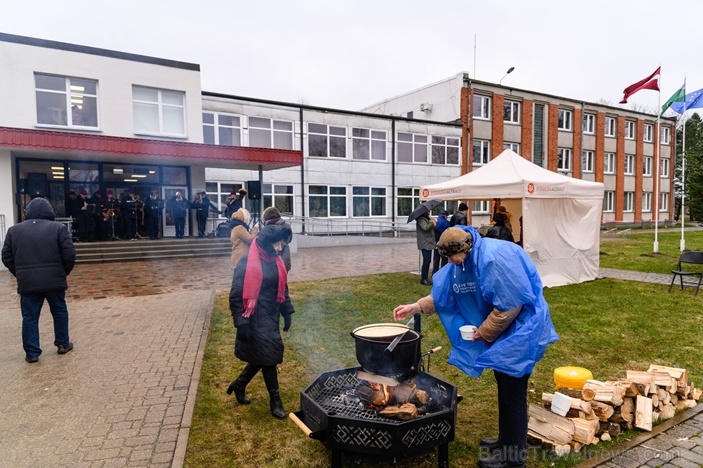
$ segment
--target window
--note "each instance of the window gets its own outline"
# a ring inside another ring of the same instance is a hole
[[[204,143],[208,144],[232,146],[241,146],[241,125],[239,116],[205,112],[202,114],[203,124]]]
[[[651,212],[652,204],[652,192],[643,192],[642,197],[642,212]]]
[[[615,193],[612,191],[605,191],[604,196],[603,211],[606,212],[613,212],[614,210],[614,205]]]
[[[362,128],[352,128],[352,158],[358,160],[365,160],[386,161],[386,151],[387,135],[386,131],[373,130]]]
[[[459,138],[446,137],[440,136],[431,136],[432,146],[431,145],[432,156],[432,164],[453,165],[459,165],[459,153],[460,149],[459,144]]]
[[[668,158],[662,158],[660,162],[660,177],[663,178],[669,177],[669,166],[670,168],[669,162],[670,162]]]
[[[397,136],[398,141],[397,146],[399,162],[403,162],[428,163],[428,136],[426,135],[406,133],[399,132]]]
[[[478,95],[474,95],[473,104],[473,109],[472,114],[474,118],[478,119],[489,120],[490,116],[490,97]]]
[[[624,192],[624,200],[623,211],[626,212],[633,212],[634,210],[634,192]]]
[[[401,217],[404,216],[409,216],[420,202],[420,198],[419,189],[415,188],[399,188],[397,190],[397,216]]]
[[[557,170],[562,171],[571,171],[571,149],[563,148],[559,148],[558,151],[557,166]]]
[[[664,144],[669,144],[670,142],[670,128],[668,127],[662,127],[661,130],[662,131],[661,138],[661,143]]]
[[[612,117],[606,117],[605,122],[605,136],[610,137],[615,137],[616,135],[616,119]]]
[[[240,183],[209,181],[205,185],[206,194],[213,204],[219,208],[217,209],[223,210],[226,208],[227,200],[231,192],[235,192],[244,186]]]
[[[644,156],[643,159],[643,176],[652,176],[653,158],[650,156]]]
[[[572,111],[563,109],[559,109],[558,120],[558,130],[571,131],[572,129]]]
[[[473,165],[478,166],[486,164],[490,161],[490,142],[485,140],[473,140]]]
[[[135,133],[167,136],[186,137],[185,125],[185,92],[164,90],[139,86],[133,86],[133,105]]]
[[[294,215],[294,191],[292,185],[263,184],[263,206],[267,207],[274,206],[283,214]]]
[[[347,215],[346,204],[346,187],[322,186],[311,185],[308,192],[309,214],[312,217],[342,217]]]
[[[256,117],[248,117],[249,131],[249,147],[284,149],[293,149],[293,123],[290,121],[274,120],[266,118]]]
[[[386,188],[362,187],[355,186],[353,189],[353,217],[376,216],[386,216]]]
[[[653,140],[653,126],[650,124],[645,124],[644,127],[644,133],[643,138],[645,142],[652,142]]]
[[[518,154],[520,154],[519,149],[519,143],[504,143],[503,147],[504,151],[505,149],[509,149]]]
[[[635,130],[636,125],[634,121],[629,121],[629,120],[625,122],[625,134],[624,138],[627,139],[635,139],[636,128]]]
[[[88,127],[93,129],[98,127],[97,90],[97,81],[85,79],[41,74],[36,73],[35,78],[37,125],[44,125],[60,126],[72,128],[76,127],[81,128]]]
[[[605,153],[604,156],[604,173],[607,174],[614,174],[616,169],[615,160],[615,153]]]
[[[520,120],[520,103],[513,101],[504,101],[504,122],[514,123],[519,124]]]
[[[625,175],[633,175],[635,174],[636,166],[635,168],[636,160],[635,155],[631,155],[627,154],[625,156],[625,164],[624,171]]]
[[[590,150],[586,150],[582,152],[582,156],[581,167],[582,172],[587,172],[592,173],[594,170],[594,152]]]
[[[330,126],[323,124],[308,123],[308,152],[309,156],[346,158],[346,127]]]
[[[583,119],[583,123],[582,130],[584,134],[594,134],[595,132],[595,115],[593,114],[584,114]]]
[[[660,193],[660,199],[659,210],[660,212],[664,212],[668,211],[669,203],[669,193],[667,192],[664,192]]]
[[[471,208],[472,214],[481,214],[490,213],[490,206],[491,202],[487,200],[477,200],[471,202]]]

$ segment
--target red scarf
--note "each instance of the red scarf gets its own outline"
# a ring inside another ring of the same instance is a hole
[[[287,282],[287,272],[282,257],[278,255],[274,257],[268,255],[266,251],[258,245],[257,239],[254,239],[250,247],[246,267],[243,290],[243,317],[248,318],[253,314],[256,307],[263,279],[262,267],[261,262],[264,261],[271,263],[275,262],[278,270],[278,284],[276,302],[282,304],[285,300],[285,289]]]

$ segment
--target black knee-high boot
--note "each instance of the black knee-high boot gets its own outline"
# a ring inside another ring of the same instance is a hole
[[[266,366],[262,368],[263,377],[270,397],[270,408],[273,416],[279,419],[285,418],[286,414],[281,401],[277,376],[277,369],[275,365],[273,366]]]
[[[248,363],[247,365],[239,376],[233,381],[232,381],[227,390],[227,394],[230,395],[234,392],[237,401],[241,404],[250,404],[250,399],[246,396],[245,391],[247,385],[258,372],[262,368]]]

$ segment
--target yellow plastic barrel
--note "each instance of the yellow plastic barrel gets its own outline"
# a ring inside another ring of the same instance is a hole
[[[554,371],[554,380],[556,388],[561,388],[582,389],[587,379],[593,379],[592,373],[587,369],[580,367],[566,366],[557,368]]]

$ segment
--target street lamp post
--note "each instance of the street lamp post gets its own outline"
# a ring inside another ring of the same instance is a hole
[[[508,76],[507,75],[513,72],[515,68],[516,67],[510,67],[507,71],[505,75],[500,79],[499,84],[500,85],[501,85],[504,78]]]

